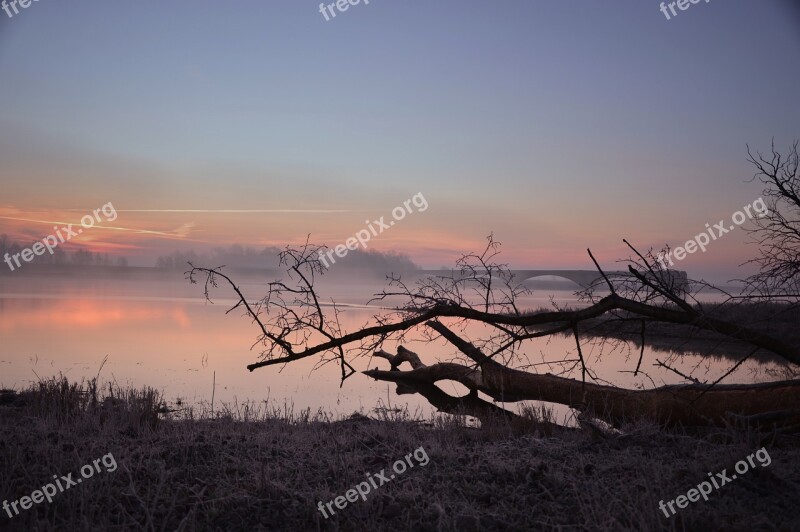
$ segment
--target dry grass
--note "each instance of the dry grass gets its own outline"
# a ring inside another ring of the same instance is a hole
[[[44,485],[56,474],[76,473],[82,465],[111,452],[120,466],[115,472],[101,474],[11,519],[0,510],[0,528],[11,530],[522,530],[787,530],[800,528],[795,504],[799,494],[800,444],[787,435],[763,441],[759,434],[718,431],[692,437],[642,425],[628,428],[623,436],[604,438],[578,431],[544,439],[495,426],[490,430],[477,430],[451,418],[437,418],[427,424],[404,413],[385,413],[380,421],[361,416],[338,420],[322,412],[293,412],[291,408],[248,404],[227,405],[213,416],[205,406],[167,413],[156,392],[98,388],[94,382],[75,385],[62,379],[46,382],[19,394],[0,393],[0,454],[0,500],[15,500]],[[706,473],[728,468],[766,443],[772,462],[713,492],[710,501],[694,503],[668,520],[658,508],[658,500],[676,498],[706,478]],[[328,501],[422,445],[431,463],[411,469],[326,521],[316,509],[317,501]]]

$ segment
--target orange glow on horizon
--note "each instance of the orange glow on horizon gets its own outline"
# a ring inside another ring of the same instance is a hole
[[[44,323],[50,324],[51,328],[62,329],[80,327],[89,329],[116,323],[149,322],[171,322],[182,328],[191,328],[191,320],[183,307],[178,306],[168,309],[158,308],[151,305],[135,304],[123,304],[87,299],[62,300],[49,301],[43,306],[36,305],[6,316],[0,324],[0,330],[9,331],[37,326]]]

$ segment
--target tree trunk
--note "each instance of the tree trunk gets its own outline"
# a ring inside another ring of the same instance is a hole
[[[516,415],[477,397],[477,392],[483,392],[496,401],[510,402],[534,400],[563,404],[616,426],[632,421],[649,420],[668,426],[692,426],[725,425],[734,420],[747,420],[770,426],[800,426],[800,381],[786,381],[746,385],[675,385],[646,390],[632,390],[578,381],[549,374],[534,374],[512,369],[487,359],[474,368],[454,363],[439,363],[429,366],[424,365],[416,354],[400,346],[395,356],[380,351],[375,354],[390,361],[391,369],[387,371],[374,369],[364,372],[369,377],[398,384],[398,393],[420,393],[441,411],[452,412],[458,400],[463,413],[483,418],[500,410],[507,415]],[[452,398],[434,385],[441,380],[455,380],[470,389],[470,394],[463,398]],[[398,369],[403,362],[409,362],[413,369],[404,371]],[[450,399],[445,401],[439,393]]]

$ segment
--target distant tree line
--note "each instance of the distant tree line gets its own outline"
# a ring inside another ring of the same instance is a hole
[[[53,254],[45,253],[36,257],[35,264],[96,266],[119,266],[123,267],[128,266],[128,260],[124,257],[113,257],[106,253],[97,253],[82,249],[71,252],[65,250],[60,246],[53,249]],[[23,249],[31,247],[33,243],[25,245],[10,241],[7,235],[4,234],[0,236],[0,257],[4,257],[6,253],[13,256],[14,254],[21,253]]]
[[[202,263],[220,265],[237,268],[272,269],[280,269],[279,256],[283,249],[276,247],[267,247],[261,250],[236,244],[226,247],[219,247],[214,249],[208,254],[198,254],[193,251],[176,251],[168,255],[158,257],[155,267],[166,269],[186,269],[188,262],[195,264]],[[421,269],[408,256],[393,252],[386,252],[354,250],[330,268],[333,274],[337,271],[344,272],[354,269],[371,271],[382,274],[390,272],[407,272]]]
[[[267,247],[260,251],[250,247],[245,247],[237,244],[231,246],[214,248],[209,254],[199,254],[192,250],[188,251],[176,251],[168,255],[158,257],[155,264],[156,268],[173,269],[186,269],[188,262],[207,261],[233,267],[252,268],[274,268],[278,266],[277,257],[281,250],[275,247]]]

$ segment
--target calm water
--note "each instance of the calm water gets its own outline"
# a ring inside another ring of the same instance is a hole
[[[187,283],[180,272],[155,279],[132,277],[101,279],[4,275],[0,282],[0,387],[20,387],[38,379],[62,373],[75,380],[94,377],[100,372],[100,380],[137,386],[148,385],[161,389],[169,400],[202,401],[211,400],[213,376],[216,371],[215,402],[252,400],[294,404],[295,410],[308,407],[343,414],[372,409],[379,404],[420,408],[425,415],[433,411],[427,402],[414,396],[396,396],[393,385],[378,383],[358,373],[347,380],[343,388],[339,387],[340,368],[332,363],[312,371],[318,360],[305,360],[283,367],[267,367],[249,373],[244,366],[258,360],[258,350],[249,351],[257,335],[256,327],[237,312],[224,314],[234,301],[229,290],[219,289],[213,305],[204,302],[202,287]],[[600,359],[600,348],[585,344],[584,353],[600,378],[625,387],[652,386],[650,379],[622,372],[634,370],[638,354],[637,349],[606,350]],[[525,352],[530,364],[576,356],[572,338],[554,337],[528,343]],[[324,288],[324,295],[342,303],[363,305],[381,286],[340,283]],[[686,355],[678,365],[686,371],[699,365],[699,379],[712,379],[726,371],[733,363]],[[433,344],[413,341],[403,344],[418,352],[428,362],[450,358],[456,350],[441,341]],[[677,376],[652,366],[656,358],[664,360],[669,354],[646,348],[643,367],[656,384],[680,382]],[[345,330],[356,330],[379,309],[348,306],[340,317]],[[523,301],[523,307],[531,308],[550,304],[549,293],[561,304],[575,301],[570,291],[542,290]],[[760,367],[755,363],[743,365],[732,377],[730,382],[745,382],[764,378],[753,374]],[[252,300],[265,294],[264,281],[250,280],[239,284]],[[362,358],[353,364],[359,371],[373,367],[387,368],[385,361]],[[465,388],[453,383],[442,383],[444,390],[460,396]],[[538,372],[558,372],[558,367],[536,366]],[[473,327],[469,332],[474,338],[481,332]],[[394,343],[384,349],[394,352]]]

